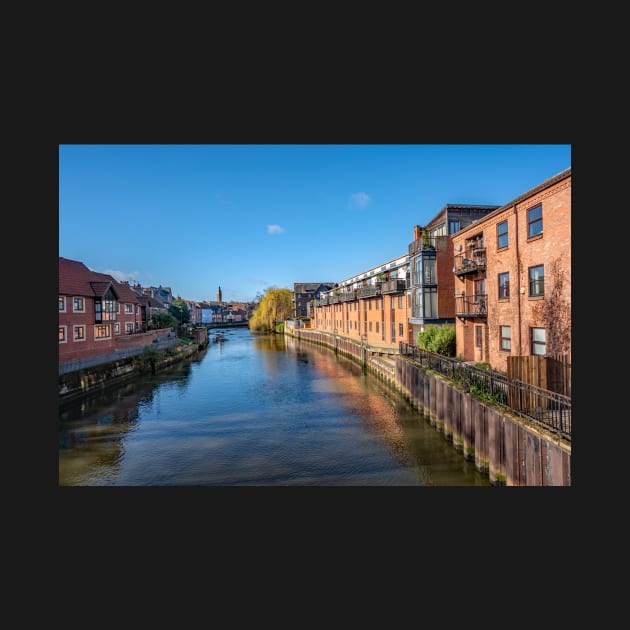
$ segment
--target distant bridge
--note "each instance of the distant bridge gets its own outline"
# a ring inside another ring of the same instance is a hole
[[[221,328],[244,327],[248,327],[248,323],[247,319],[246,321],[232,322],[219,323],[219,322],[206,323],[202,323],[202,325],[209,329]]]

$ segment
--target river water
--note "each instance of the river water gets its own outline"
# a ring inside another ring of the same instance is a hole
[[[240,328],[224,330],[225,341],[214,343],[194,357],[156,375],[145,376],[60,407],[59,442],[59,486],[490,486],[489,478],[475,469],[432,425],[399,394],[353,362],[319,346],[280,335],[262,335]]]

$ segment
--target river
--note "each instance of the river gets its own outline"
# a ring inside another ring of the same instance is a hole
[[[426,417],[379,379],[350,360],[334,354],[331,350],[281,335],[260,335],[243,328],[223,330],[225,341],[211,343],[196,356],[155,375],[148,375],[59,407],[59,486],[491,486],[487,476],[481,473],[432,426]]]

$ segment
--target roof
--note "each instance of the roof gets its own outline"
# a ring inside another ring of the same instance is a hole
[[[119,301],[135,303],[139,302],[137,295],[127,284],[119,283],[111,275],[92,271],[81,262],[59,257],[58,276],[58,290],[60,295],[79,296],[93,298],[103,297],[111,287],[117,296]]]

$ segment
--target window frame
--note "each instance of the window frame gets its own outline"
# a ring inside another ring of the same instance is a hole
[[[81,324],[77,325],[73,325],[73,341],[78,343],[83,342],[87,340],[87,330],[85,325]],[[82,330],[82,336],[78,336],[77,333],[80,330]]]
[[[497,277],[498,281],[498,300],[502,301],[509,300],[510,296],[509,285],[509,271],[499,273]],[[505,280],[502,285],[502,278],[505,278]]]
[[[546,356],[546,329],[541,327],[530,327],[530,351],[533,356]],[[541,342],[534,339],[534,331],[543,331],[544,335],[544,342]],[[540,346],[544,346],[544,352],[542,353],[533,351]]]
[[[534,265],[528,268],[528,297],[544,297],[545,293],[544,280],[544,263],[539,265]],[[540,268],[542,272],[539,278],[535,279],[532,276],[532,272]]]
[[[59,325],[58,330],[58,339],[59,343],[67,343],[68,341],[67,330],[67,326],[65,325]]]
[[[507,248],[509,245],[509,230],[508,219],[500,222],[496,224],[497,244],[497,250]],[[505,231],[500,231],[500,228],[504,225],[505,227]],[[505,244],[501,244],[503,239],[505,239]]]
[[[59,308],[59,312],[61,313],[65,313],[66,311],[66,297],[64,296],[59,296],[58,299],[58,303],[61,308]]]
[[[511,326],[505,325],[499,325],[499,348],[500,352],[511,353]]]
[[[542,202],[528,209],[526,214],[527,218],[527,238],[529,239],[534,238],[543,234],[543,213]],[[535,211],[539,211],[540,216],[536,216],[535,218],[531,218],[532,213],[537,212]],[[537,229],[539,223],[540,229],[532,233],[534,229]]]
[[[72,309],[73,313],[85,313],[85,300],[83,297],[79,296],[74,296],[72,299]],[[77,308],[77,302],[80,302],[81,306]]]

